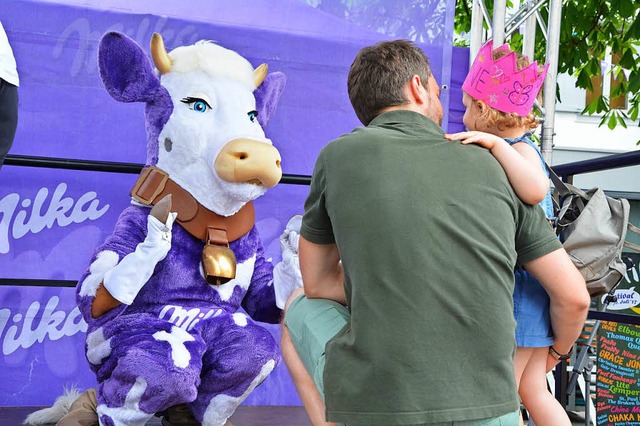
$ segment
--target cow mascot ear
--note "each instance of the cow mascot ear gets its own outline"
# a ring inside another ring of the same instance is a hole
[[[126,35],[116,32],[109,32],[104,35],[100,42],[98,53],[98,59],[100,74],[104,85],[110,95],[115,99],[121,102],[146,102],[152,99],[157,90],[160,86],[160,82],[147,55],[138,44]]]
[[[258,117],[258,121],[262,127],[265,127],[275,110],[285,86],[286,82],[286,76],[280,72],[275,72],[267,75],[265,79],[262,83],[256,90],[254,94],[256,99],[256,110],[259,112]]]

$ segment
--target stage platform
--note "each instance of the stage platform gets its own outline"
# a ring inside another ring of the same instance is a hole
[[[231,421],[235,426],[311,426],[302,406],[241,406],[232,417]],[[41,407],[0,407],[0,426],[20,426],[28,414],[40,408]],[[149,426],[161,426],[160,418],[155,417],[146,424]]]
[[[301,406],[241,406],[231,418],[233,426],[312,426]],[[0,426],[21,426],[27,415],[42,407],[0,407]],[[584,420],[583,413],[569,413],[573,426],[584,426]],[[154,417],[147,424],[147,426],[161,426],[160,418]]]

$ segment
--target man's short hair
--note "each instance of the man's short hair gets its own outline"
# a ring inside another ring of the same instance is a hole
[[[428,79],[431,74],[428,59],[422,50],[410,41],[404,40],[396,40],[378,43],[360,50],[351,66],[348,78],[348,91],[351,103],[357,116],[366,127],[379,113],[384,108],[406,104],[409,102],[404,92],[404,88],[414,75],[418,75],[428,92]]]

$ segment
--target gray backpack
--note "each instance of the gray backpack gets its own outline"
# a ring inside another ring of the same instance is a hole
[[[628,201],[607,196],[601,188],[593,188],[587,191],[583,191],[569,184],[562,182],[556,174],[549,168],[549,175],[555,187],[554,199],[557,209],[555,224],[556,233],[573,262],[584,278],[590,295],[596,297],[604,294],[615,288],[626,272],[627,266],[623,261],[621,255],[624,247],[640,252],[640,246],[625,241],[627,230],[640,234],[640,229],[628,222],[630,209]]]

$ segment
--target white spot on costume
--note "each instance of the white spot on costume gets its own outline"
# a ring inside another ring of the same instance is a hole
[[[111,354],[111,349],[110,340],[105,340],[102,326],[94,331],[87,335],[87,351],[86,356],[90,363],[94,365],[98,365]]]
[[[127,394],[123,407],[112,407],[102,404],[97,407],[98,416],[108,415],[113,421],[115,426],[142,426],[146,424],[147,420],[153,416],[153,413],[146,413],[140,410],[139,403],[147,387],[147,383],[144,378],[138,377],[135,383]]]
[[[171,347],[171,355],[175,366],[181,368],[186,368],[189,364],[191,356],[184,343],[188,341],[193,341],[196,339],[181,328],[173,326],[170,333],[164,331],[160,331],[153,334],[154,338],[159,341],[165,341],[169,343]]]
[[[88,296],[95,297],[98,289],[104,278],[106,272],[116,266],[119,260],[119,255],[115,252],[110,250],[106,250],[99,253],[91,264],[89,269],[90,273],[81,284],[81,288],[79,294],[81,296]]]
[[[233,413],[240,404],[253,390],[257,386],[268,376],[275,366],[275,360],[269,360],[262,368],[259,374],[251,383],[245,392],[238,397],[233,397],[226,395],[218,395],[212,399],[204,414],[202,424],[209,426],[223,426],[227,420]]]
[[[233,319],[236,325],[241,326],[239,327],[244,327],[248,324],[247,316],[240,312],[237,312],[233,314]]]

